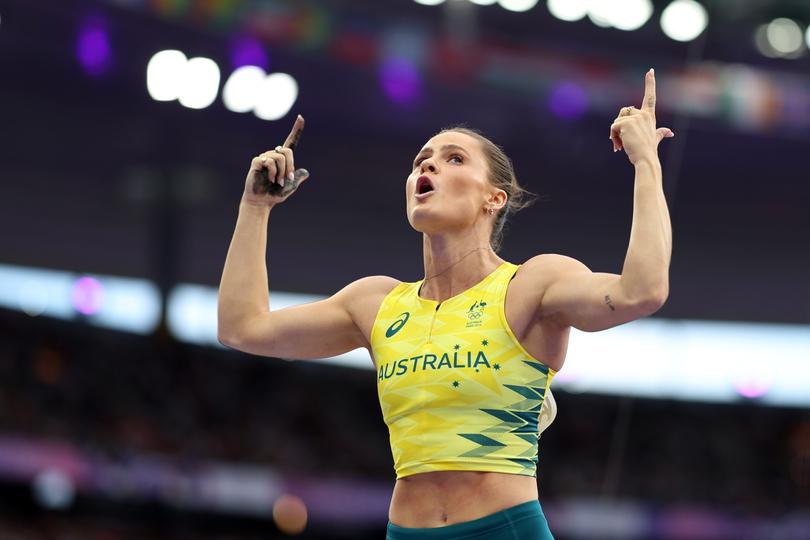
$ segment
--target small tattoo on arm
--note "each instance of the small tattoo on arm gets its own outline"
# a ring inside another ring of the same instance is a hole
[[[609,295],[605,295],[605,302],[610,309],[611,311],[615,311],[615,308]]]

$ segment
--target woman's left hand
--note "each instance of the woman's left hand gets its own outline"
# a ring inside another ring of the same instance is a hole
[[[615,152],[623,149],[634,166],[640,160],[647,158],[657,159],[657,146],[663,138],[675,137],[673,131],[666,127],[656,128],[656,119],[655,114],[656,96],[654,71],[650,68],[645,77],[645,92],[644,99],[641,109],[631,106],[622,108],[618,116],[610,127],[610,139],[612,140]]]

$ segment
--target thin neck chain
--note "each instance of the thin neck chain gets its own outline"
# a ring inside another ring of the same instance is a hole
[[[488,249],[492,247],[488,246],[486,247],[481,247],[474,249],[463,256],[457,261],[452,264],[442,271],[432,276],[425,278],[424,282],[439,276],[446,272],[459,263],[471,254],[477,251]]]

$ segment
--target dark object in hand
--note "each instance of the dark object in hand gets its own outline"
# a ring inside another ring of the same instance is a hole
[[[268,194],[272,196],[285,196],[296,190],[301,181],[307,178],[310,175],[306,169],[300,168],[294,171],[294,180],[285,179],[284,186],[277,182],[270,182],[269,175],[269,170],[263,167],[260,172],[260,179],[253,184],[253,190],[254,194]]]

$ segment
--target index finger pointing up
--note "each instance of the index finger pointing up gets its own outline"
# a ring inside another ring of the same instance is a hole
[[[283,146],[294,150],[300,139],[304,126],[305,122],[303,117],[299,114],[296,118],[295,122],[291,131],[284,143]]]
[[[645,79],[645,94],[641,110],[648,112],[655,118],[656,95],[656,91],[654,69],[651,68],[646,74]]]

